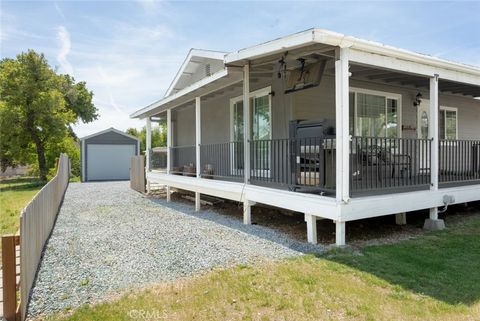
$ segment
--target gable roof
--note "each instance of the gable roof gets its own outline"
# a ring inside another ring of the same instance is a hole
[[[215,68],[211,71],[211,75],[220,69],[219,66],[223,67],[224,56],[227,54],[226,52],[198,49],[191,48],[189,52],[172,82],[165,93],[164,97],[166,97],[192,84],[192,83],[201,79],[195,79],[193,82],[191,76],[200,70],[206,71],[207,65],[216,64]],[[204,74],[204,77],[210,75]]]
[[[111,132],[122,135],[135,140],[138,141],[140,140],[136,137],[132,135],[130,135],[124,132],[111,127],[112,128],[109,128],[93,134],[80,138],[81,141],[89,139],[106,133]]]

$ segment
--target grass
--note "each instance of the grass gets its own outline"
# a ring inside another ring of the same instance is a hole
[[[476,215],[443,231],[429,233],[415,239],[395,244],[364,247],[359,253],[349,250],[333,250],[321,256],[310,255],[273,262],[263,262],[254,266],[240,265],[233,268],[213,271],[201,276],[163,284],[140,291],[133,291],[114,300],[91,306],[87,305],[68,313],[52,316],[51,320],[260,320],[464,320],[478,320],[480,315],[480,216]]]
[[[1,235],[9,233],[16,233],[19,228],[19,217],[21,209],[26,205],[41,188],[44,183],[35,178],[16,178],[12,179],[0,180],[0,233]]]

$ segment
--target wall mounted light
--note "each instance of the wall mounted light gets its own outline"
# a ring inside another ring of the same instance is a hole
[[[417,107],[421,104],[422,100],[422,95],[419,91],[415,97],[415,99],[413,103],[414,106]]]

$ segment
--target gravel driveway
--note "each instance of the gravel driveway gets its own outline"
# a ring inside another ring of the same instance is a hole
[[[206,271],[214,267],[223,267],[238,263],[246,263],[261,259],[272,259],[298,255],[304,252],[318,252],[322,248],[293,240],[287,236],[265,227],[255,225],[245,226],[239,219],[222,215],[212,210],[194,212],[193,204],[169,203],[160,199],[149,199],[129,188],[129,182],[104,182],[100,183],[73,183],[69,186],[52,235],[46,247],[29,307],[29,316],[34,317],[97,301],[124,290]]]

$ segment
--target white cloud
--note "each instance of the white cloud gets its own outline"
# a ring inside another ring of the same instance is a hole
[[[73,67],[67,59],[67,57],[70,52],[71,48],[71,44],[70,35],[67,29],[63,26],[59,26],[57,33],[57,38],[60,44],[60,49],[57,55],[57,59],[63,72],[68,74],[73,75]]]
[[[64,16],[63,12],[57,3],[54,4],[54,5],[57,12],[62,18],[63,19],[65,20],[65,14]]]

